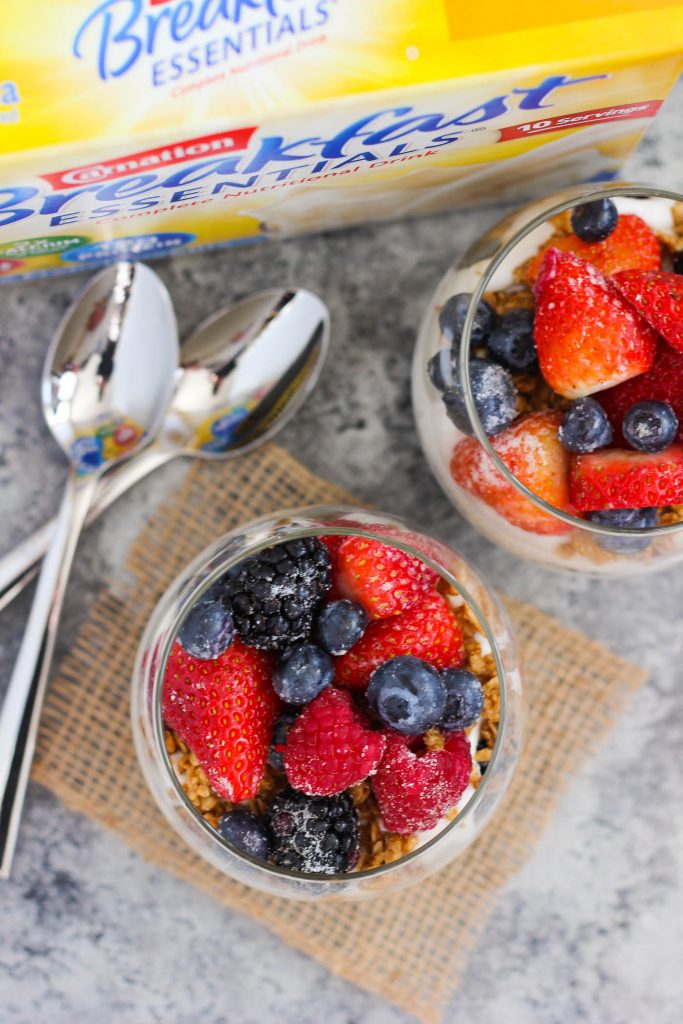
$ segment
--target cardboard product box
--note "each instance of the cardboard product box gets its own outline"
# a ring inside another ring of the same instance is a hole
[[[402,216],[432,213],[464,203],[538,193],[574,182],[611,179],[653,118],[683,65],[683,5],[660,0],[575,0],[565,5],[529,0],[523,5],[495,0],[470,6],[450,0],[82,0],[26,0],[5,10],[0,38],[0,279],[11,280],[95,265],[122,257],[142,258]]]

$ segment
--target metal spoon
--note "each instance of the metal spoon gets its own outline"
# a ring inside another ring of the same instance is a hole
[[[100,481],[86,523],[90,523],[141,478],[176,456],[188,455],[206,458],[231,458],[254,447],[275,435],[293,416],[316,384],[329,347],[329,313],[323,301],[313,293],[303,289],[265,291],[250,297],[205,319],[181,346],[181,367],[177,387],[159,436],[137,459],[123,464]],[[47,547],[54,528],[54,521],[47,523],[0,561],[0,610],[10,603],[35,575],[39,561]]]
[[[43,370],[42,399],[45,421],[70,464],[64,496],[41,573],[20,649],[0,713],[0,878],[9,876],[37,730],[65,590],[77,540],[102,473],[141,450],[160,429],[173,391],[179,358],[176,322],[168,292],[155,273],[142,264],[119,263],[102,271],[86,285],[62,319],[47,354]]]

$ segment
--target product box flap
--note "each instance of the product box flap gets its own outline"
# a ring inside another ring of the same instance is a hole
[[[233,118],[238,126],[252,118],[295,113],[313,105],[400,87],[414,88],[474,76],[493,76],[509,68],[589,62],[603,57],[622,61],[683,52],[683,5],[664,0],[573,0],[568,6],[532,0],[522,5],[503,0],[490,0],[486,5],[408,0],[175,0],[72,0],[65,5],[48,0],[28,0],[4,12],[0,45],[0,155],[6,159],[35,148],[136,139],[153,139],[190,128],[196,136]]]

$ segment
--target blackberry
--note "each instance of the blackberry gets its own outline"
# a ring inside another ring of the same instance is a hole
[[[225,582],[224,601],[232,614],[236,631],[241,640],[248,645],[262,650],[281,651],[308,638],[331,584],[331,565],[329,553],[324,544],[315,537],[306,537],[268,548],[243,562]]]
[[[358,861],[360,849],[359,818],[351,796],[347,793],[329,797],[311,797],[290,788],[277,795],[268,812],[268,822],[272,838],[271,859],[278,866],[300,872],[328,874],[349,872]]]

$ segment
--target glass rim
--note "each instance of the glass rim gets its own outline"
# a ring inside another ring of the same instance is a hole
[[[521,216],[527,207],[534,207],[544,201],[548,203],[541,212],[532,217],[505,242],[496,249],[472,294],[463,326],[458,364],[459,376],[462,382],[465,405],[475,436],[504,478],[536,506],[553,517],[575,528],[599,535],[617,538],[630,537],[636,538],[659,537],[679,532],[683,527],[683,522],[644,528],[617,528],[591,521],[564,511],[546,501],[521,482],[509,469],[493,447],[483,428],[475,403],[469,372],[469,356],[471,348],[471,334],[477,307],[496,271],[525,237],[552,218],[576,205],[579,198],[583,203],[610,196],[640,198],[662,198],[683,203],[683,194],[662,188],[625,182],[616,182],[599,185],[587,185],[561,190],[546,196],[544,200],[533,201],[507,215],[490,227],[485,234]]]
[[[380,877],[417,858],[469,819],[482,800],[494,775],[508,730],[508,676],[487,617],[468,589],[443,566],[405,541],[392,537],[392,545],[419,558],[445,578],[474,613],[490,646],[499,683],[500,719],[491,757],[476,789],[460,812],[427,842],[393,862],[364,870],[330,874],[296,872],[259,860],[226,841],[198,812],[183,789],[165,745],[161,698],[164,673],[173,642],[192,601],[196,601],[225,571],[230,562],[219,566],[190,593],[184,593],[176,608],[154,662],[151,699],[152,709],[152,732],[155,752],[182,806],[211,842],[264,873],[320,886],[337,885],[341,889],[356,880]],[[412,530],[412,525],[390,514],[353,506],[316,505],[286,508],[254,519],[224,534],[202,551],[172,582],[160,598],[148,622],[139,646],[134,669],[134,681],[148,679],[153,669],[142,664],[143,651],[154,648],[160,629],[161,610],[171,595],[216,555],[230,537],[278,519],[331,516],[375,516],[384,523],[395,524],[402,530]],[[321,523],[319,527],[303,526],[288,533],[287,540],[316,535],[362,536],[377,540],[371,526],[364,530],[362,522],[346,529]],[[495,591],[477,570],[475,574],[492,600],[513,644],[514,635],[507,615]],[[234,564],[269,546],[273,540],[249,543]],[[415,534],[451,550],[449,545],[416,529]]]

